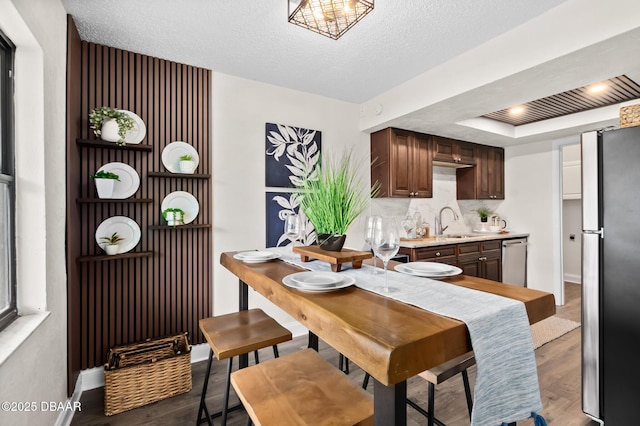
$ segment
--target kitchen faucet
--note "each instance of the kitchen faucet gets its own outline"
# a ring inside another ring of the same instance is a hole
[[[442,235],[444,231],[448,228],[449,225],[442,227],[442,214],[444,210],[451,210],[454,216],[454,220],[458,220],[459,219],[457,214],[451,207],[447,206],[444,206],[439,212],[438,216],[435,217],[435,234],[438,235]]]

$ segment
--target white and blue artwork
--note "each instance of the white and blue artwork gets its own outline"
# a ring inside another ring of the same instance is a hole
[[[302,218],[303,230],[300,237],[296,242],[297,245],[310,245],[315,243],[316,239],[316,234],[312,224],[306,217],[299,207],[299,200],[303,195],[296,192],[266,192],[266,247],[288,246],[294,242],[288,236],[284,234],[284,221],[286,216],[290,214],[299,214]]]
[[[265,186],[270,187],[279,187],[286,188],[299,187],[305,178],[313,178],[316,173],[316,166],[320,160],[321,132],[319,131],[271,123],[266,123],[265,154]]]

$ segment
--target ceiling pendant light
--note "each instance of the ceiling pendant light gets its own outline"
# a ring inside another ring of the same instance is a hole
[[[288,21],[302,27],[337,40],[341,36],[374,8],[374,0],[288,0],[289,10]]]

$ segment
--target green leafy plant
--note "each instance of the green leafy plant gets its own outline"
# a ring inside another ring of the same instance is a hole
[[[182,209],[178,208],[166,208],[162,213],[162,215],[166,222],[167,218],[167,213],[180,213],[184,218],[184,212]]]
[[[135,126],[135,122],[133,118],[123,111],[104,106],[93,109],[89,116],[89,121],[92,129],[93,129],[96,136],[100,137],[103,123],[106,119],[114,119],[118,125],[118,134],[120,138],[116,143],[121,146],[125,145],[125,141],[124,141],[127,131],[132,130]]]
[[[99,170],[98,172],[93,175],[89,176],[92,178],[112,179],[120,181],[119,180],[119,175],[116,174],[112,172],[108,172],[103,170]]]
[[[492,213],[493,215],[493,211],[485,205],[483,203],[478,209],[472,210],[474,211],[478,214],[481,219],[487,219]]]
[[[347,151],[339,158],[324,158],[317,167],[317,174],[303,180],[300,186],[304,195],[300,198],[300,207],[315,228],[317,234],[344,235],[353,221],[362,213],[370,201],[370,197],[375,197],[379,191],[379,185],[377,181],[368,192],[359,170],[362,162],[352,161],[352,151]]]
[[[110,245],[114,245],[117,244],[121,241],[124,241],[125,239],[117,234],[117,232],[115,232],[110,236],[111,237],[107,236],[99,238]]]
[[[180,161],[191,161],[193,157],[191,155],[188,154],[180,156]]]

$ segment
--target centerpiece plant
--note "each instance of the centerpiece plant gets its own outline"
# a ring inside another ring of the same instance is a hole
[[[300,200],[300,208],[313,225],[316,231],[319,246],[325,250],[340,251],[346,238],[346,233],[352,223],[364,210],[370,201],[379,191],[379,182],[374,183],[369,189],[363,180],[360,171],[361,162],[353,160],[351,151],[346,151],[338,158],[324,157],[317,167],[317,172],[304,179],[300,186],[303,194]]]

